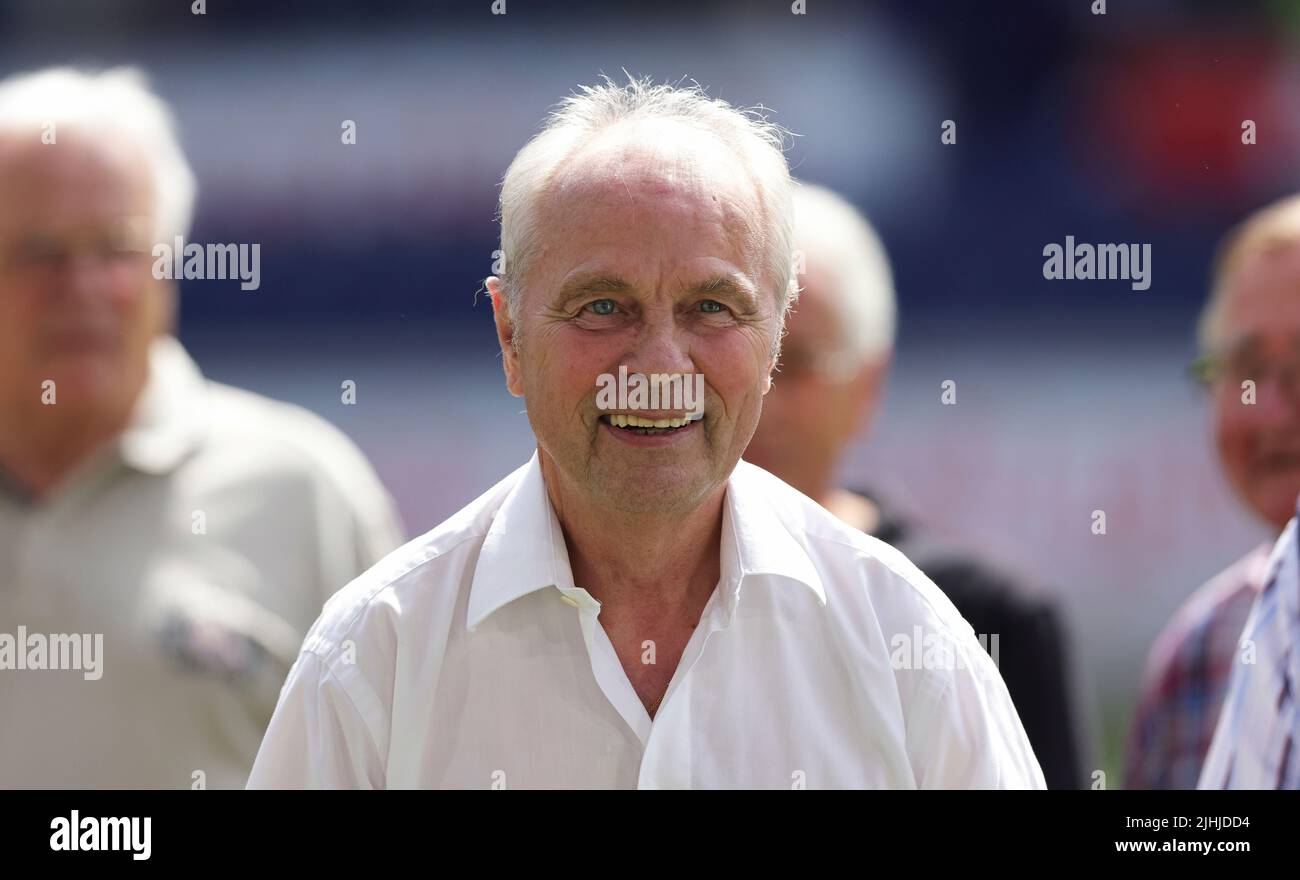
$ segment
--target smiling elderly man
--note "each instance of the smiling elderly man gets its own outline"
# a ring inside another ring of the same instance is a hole
[[[1201,778],[1235,666],[1242,656],[1243,628],[1267,581],[1270,552],[1293,514],[1300,489],[1300,281],[1300,196],[1292,195],[1253,213],[1223,239],[1213,265],[1211,289],[1198,328],[1203,355],[1196,364],[1212,413],[1213,437],[1222,471],[1244,508],[1269,529],[1269,538],[1195,591],[1167,624],[1151,650],[1130,737],[1125,786],[1129,788],[1192,789]]]
[[[502,244],[509,270],[489,282],[508,389],[524,399],[538,446],[535,457],[462,511],[336,594],[302,647],[255,765],[249,787],[902,788],[1043,787],[1043,777],[997,670],[948,600],[899,553],[841,522],[779,480],[739,459],[758,422],[776,354],[792,277],[790,181],[779,129],[692,89],[607,82],[566,99],[506,172],[501,194]],[[601,409],[597,389],[623,366],[631,373],[705,377],[703,418],[674,407]]]

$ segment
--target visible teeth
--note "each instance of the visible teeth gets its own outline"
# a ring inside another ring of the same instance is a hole
[[[608,419],[610,424],[615,427],[634,428],[654,428],[663,429],[684,427],[697,418],[689,414],[679,417],[651,419],[635,415],[621,414],[609,414]]]

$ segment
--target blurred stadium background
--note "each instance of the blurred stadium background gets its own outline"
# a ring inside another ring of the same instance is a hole
[[[945,531],[1060,592],[1070,613],[1094,767],[1117,781],[1120,749],[1144,657],[1159,626],[1192,589],[1264,536],[1235,504],[1212,458],[1206,409],[1186,373],[1214,240],[1248,210],[1300,187],[1300,3],[1231,0],[1111,2],[1106,15],[1092,15],[1085,1],[808,3],[808,15],[792,16],[789,2],[508,2],[506,16],[491,15],[491,2],[206,2],[206,15],[192,15],[190,0],[9,0],[0,4],[0,75],[58,63],[139,64],[174,107],[201,186],[194,242],[261,242],[262,288],[244,293],[234,281],[183,283],[181,335],[209,376],[307,406],[346,430],[370,456],[400,504],[410,535],[429,529],[527,458],[532,445],[521,403],[506,394],[482,282],[492,267],[496,181],[552,103],[577,85],[623,69],[667,81],[691,77],[734,104],[763,104],[797,135],[789,153],[795,175],[841,189],[869,213],[892,254],[902,314],[895,370],[883,414],[851,458],[848,481],[875,488]],[[1136,292],[1125,282],[1045,282],[1041,248],[1070,234],[1080,241],[1151,243],[1152,287]],[[957,380],[958,406],[940,406],[940,382]],[[1256,120],[1259,144],[1241,145],[1241,120]],[[357,121],[357,145],[339,143],[343,119]],[[940,144],[940,123],[957,121],[957,144]],[[1093,509],[1107,511],[1107,535],[1091,534]],[[339,402],[344,379],[357,382],[357,405]]]

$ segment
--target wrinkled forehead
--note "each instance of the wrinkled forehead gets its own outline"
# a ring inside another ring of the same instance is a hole
[[[135,221],[152,215],[152,179],[141,149],[127,138],[99,137],[60,127],[54,143],[42,143],[39,133],[0,131],[0,235],[12,236],[16,231],[38,229],[53,231],[127,219]]]
[[[597,134],[567,158],[553,174],[548,200],[552,206],[570,209],[579,205],[640,211],[667,204],[685,205],[731,227],[748,227],[761,217],[762,209],[757,183],[740,154],[715,136],[680,122],[654,120],[623,122]]]
[[[554,192],[565,193],[576,187],[587,189],[616,182],[639,183],[658,192],[680,191],[713,193],[757,201],[756,187],[744,156],[713,134],[687,123],[671,120],[631,120],[614,125],[591,137],[560,164],[553,177]]]
[[[764,236],[765,211],[756,180],[742,157],[717,137],[688,125],[661,120],[621,123],[593,137],[562,162],[552,176],[540,209],[543,234],[557,239],[554,244],[582,245],[583,241],[564,241],[564,236],[578,236],[583,240],[621,236],[662,235],[667,230],[692,231],[691,240],[702,247],[709,241],[757,270]]]

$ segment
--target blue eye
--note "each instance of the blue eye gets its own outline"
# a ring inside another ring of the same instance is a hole
[[[726,307],[714,300],[705,300],[700,303],[701,310],[707,313],[719,313],[725,311]]]
[[[590,308],[595,315],[607,316],[613,314],[617,307],[613,300],[607,299],[600,299],[588,304],[588,308]]]

